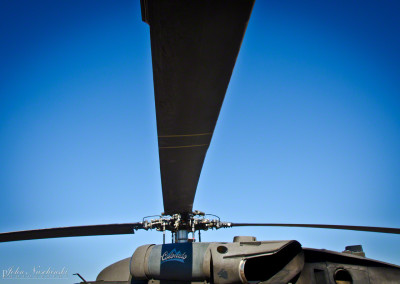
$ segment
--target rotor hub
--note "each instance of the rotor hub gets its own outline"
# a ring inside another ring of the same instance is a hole
[[[143,229],[147,230],[151,229],[155,229],[158,231],[171,231],[172,233],[176,233],[181,231],[192,232],[199,231],[201,230],[206,231],[210,229],[217,229],[231,227],[231,223],[227,222],[221,222],[219,217],[215,215],[209,214],[196,210],[196,211],[189,213],[185,213],[183,214],[179,213],[171,215],[160,215],[144,217],[142,223]],[[151,217],[159,217],[152,220]],[[212,218],[207,218],[209,216]]]

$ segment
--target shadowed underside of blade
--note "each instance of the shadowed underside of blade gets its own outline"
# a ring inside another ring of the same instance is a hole
[[[25,240],[41,239],[52,238],[69,237],[86,236],[109,235],[126,234],[133,234],[135,230],[142,228],[142,223],[125,223],[121,224],[92,225],[82,226],[65,227],[42,229],[10,232],[4,233],[0,233],[0,242],[5,242]]]
[[[278,223],[231,223],[231,227],[287,227],[310,228],[335,229],[344,230],[360,231],[365,232],[387,233],[392,234],[400,234],[400,228],[378,227],[364,226],[342,225],[318,224],[300,224]]]
[[[142,0],[142,18],[150,27],[158,137],[160,163],[164,208],[165,214],[184,213],[192,212],[194,198],[200,174],[205,157],[218,117],[252,9],[255,0],[222,0],[218,1],[204,0],[185,1],[179,0],[166,1],[162,0]]]

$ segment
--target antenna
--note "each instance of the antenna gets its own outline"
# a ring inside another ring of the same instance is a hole
[[[84,283],[88,283],[79,273],[75,273],[72,275],[77,275]]]

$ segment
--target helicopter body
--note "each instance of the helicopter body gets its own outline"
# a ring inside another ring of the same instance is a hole
[[[302,248],[298,241],[256,241],[254,237],[235,237],[234,241],[230,243],[221,242],[201,243],[179,243],[159,245],[145,245],[137,248],[132,257],[124,259],[105,268],[98,276],[96,281],[91,283],[269,283],[326,284],[397,283],[400,276],[400,267],[390,264],[366,258],[351,251],[341,253],[322,249]]]

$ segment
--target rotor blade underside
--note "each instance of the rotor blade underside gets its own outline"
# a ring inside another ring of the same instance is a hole
[[[164,208],[165,214],[186,213],[192,212],[194,198],[201,171],[230,79],[255,0],[195,0],[189,1],[173,0],[169,1],[159,0],[142,0],[142,18],[150,27],[158,140]]]
[[[393,234],[400,234],[400,229],[398,228],[377,227],[363,226],[341,225],[314,224],[295,224],[275,223],[231,223],[232,227],[255,226],[264,227],[264,226],[275,227],[293,227],[314,228],[335,229],[344,230],[348,230],[368,232],[388,233]]]
[[[85,226],[81,226],[65,227],[42,229],[22,231],[10,232],[4,233],[0,233],[0,242],[5,242],[25,240],[41,239],[66,237],[87,236],[106,235],[129,234],[133,234],[135,229],[138,229],[142,227],[142,223],[125,223],[123,224],[92,225]]]

